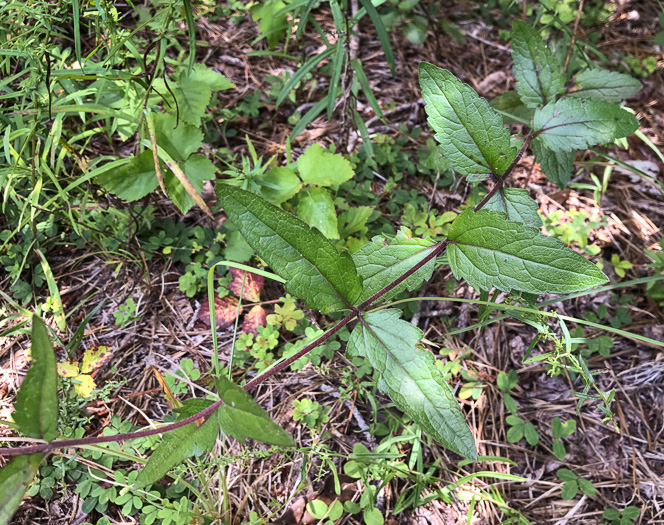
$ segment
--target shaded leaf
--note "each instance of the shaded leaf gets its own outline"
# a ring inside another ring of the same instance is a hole
[[[540,167],[543,172],[552,183],[556,184],[559,188],[563,189],[570,183],[575,156],[574,151],[553,151],[545,147],[539,137],[531,142],[532,148]]]
[[[207,83],[182,76],[176,84],[171,88],[176,99],[179,111],[179,116],[181,120],[197,125],[200,123],[200,119],[205,115],[205,111],[210,102],[212,91]],[[171,104],[171,112],[175,112],[175,104]]]
[[[406,229],[401,229],[391,240],[384,236],[375,236],[372,241],[353,254],[353,258],[358,273],[363,280],[363,290],[355,304],[361,303],[392,282],[427,256],[436,244],[429,239],[419,239],[411,237],[411,232]],[[433,259],[393,289],[382,296],[381,300],[388,300],[404,290],[412,291],[424,281],[430,279],[434,270],[435,259]]]
[[[230,290],[238,297],[240,297],[241,291],[244,299],[250,302],[260,302],[260,292],[264,286],[265,278],[261,275],[245,271],[231,266],[229,269],[232,279],[228,286]],[[243,283],[244,281],[244,288],[242,291]]]
[[[448,171],[452,169],[452,166],[450,162],[444,155],[444,150],[441,145],[437,145],[431,153],[427,159],[425,164],[426,168],[436,171]]]
[[[447,252],[450,265],[456,278],[465,280],[477,290],[489,290],[494,287],[506,292],[514,289],[536,294],[553,293],[561,294],[584,290],[605,283],[608,279],[597,267],[579,254],[568,248],[559,240],[540,234],[538,230],[513,221],[506,221],[504,213],[482,210],[476,213],[466,209],[453,223],[448,237],[451,242]]]
[[[196,154],[189,156],[185,162],[181,164],[181,168],[184,175],[192,187],[188,190],[186,185],[182,183],[182,179],[170,169],[166,171],[164,179],[166,188],[170,197],[183,214],[190,210],[194,205],[199,203],[199,201],[204,202],[200,196],[203,191],[204,181],[216,178],[214,166],[210,160],[204,156]],[[192,190],[196,195],[196,203],[194,198],[191,194]]]
[[[191,71],[189,72],[184,72],[182,76],[192,81],[205,83],[212,91],[220,91],[230,89],[236,87],[227,77],[207,67],[201,63],[195,63]]]
[[[287,280],[285,287],[291,293],[305,300],[309,307],[321,310],[325,313],[346,307],[346,303],[353,304],[362,291],[362,284],[349,253],[337,251],[323,235],[292,215],[249,192],[224,184],[217,184],[217,193],[225,211],[248,243],[257,253],[278,275]]]
[[[536,110],[533,122],[533,128],[536,137],[540,138],[543,146],[554,151],[571,151],[577,149],[583,149],[593,145],[609,142],[622,137],[628,136],[638,129],[639,123],[635,116],[618,106],[601,101],[587,101],[571,98],[565,98],[553,103],[549,103],[543,108]]]
[[[521,101],[521,97],[516,92],[505,92],[493,99],[489,104],[495,109],[507,113],[527,123],[531,122],[534,115],[534,108],[529,108]],[[506,124],[512,124],[520,122],[503,114],[502,116]]]
[[[299,178],[294,171],[287,167],[277,167],[270,170],[263,176],[262,181],[271,185],[261,185],[261,193],[265,199],[277,205],[281,204],[295,195],[301,189],[302,184]]]
[[[130,157],[126,162],[119,166],[104,172],[95,179],[97,183],[109,192],[126,201],[132,201],[140,199],[156,189],[158,184],[152,151],[146,150],[139,155]]]
[[[504,128],[502,118],[491,108],[486,100],[480,97],[473,89],[459,81],[452,73],[422,61],[419,68],[420,83],[429,123],[436,133],[436,139],[440,142],[444,155],[451,163],[454,170],[463,175],[501,175],[516,157],[517,149],[510,146],[510,134],[508,129]]]
[[[517,82],[516,87],[522,101],[529,107],[535,107],[554,101],[556,96],[564,92],[565,78],[560,64],[555,56],[551,52],[535,29],[529,25],[519,20],[514,20],[512,34],[512,42],[513,74]]]
[[[591,100],[599,100],[617,104],[635,94],[641,89],[642,85],[640,81],[626,74],[600,69],[586,69],[576,75],[576,89],[567,95],[573,97]]]
[[[575,498],[578,492],[578,485],[577,480],[572,480],[564,483],[561,492],[561,496],[563,500],[570,500]]]
[[[334,203],[328,190],[321,188],[311,188],[299,196],[298,212],[298,216],[306,223],[310,226],[315,227],[329,239],[339,239],[336,213]]]
[[[502,212],[506,214],[507,220],[520,222],[528,226],[537,227],[541,227],[543,223],[537,212],[538,208],[538,204],[529,195],[528,190],[519,188],[501,188],[486,204],[483,209]]]
[[[22,433],[27,436],[51,441],[57,436],[59,411],[57,392],[57,380],[55,354],[45,326],[40,316],[33,315],[31,350],[32,364],[20,388],[15,405],[15,412],[11,415]]]
[[[297,162],[297,167],[301,178],[304,183],[313,185],[324,186],[338,185],[352,178],[354,174],[352,167],[349,161],[340,155],[334,154],[322,148],[320,144],[316,143],[308,147],[304,154],[300,156]]]
[[[45,455],[39,453],[37,454],[14,456],[9,463],[0,470],[0,525],[10,525],[12,516],[18,508],[37,471],[40,463]]]
[[[387,393],[399,408],[405,412],[434,439],[450,449],[470,459],[477,459],[474,440],[452,391],[442,377],[442,373],[434,364],[433,354],[417,345],[423,334],[421,330],[409,323],[400,319],[401,311],[392,309],[363,314],[364,323],[357,323],[347,344],[347,354],[350,358],[360,355],[367,358],[379,374],[378,386],[381,392]]]
[[[206,421],[199,425],[195,422],[165,433],[161,442],[150,456],[146,465],[139,473],[132,489],[139,489],[155,482],[168,473],[170,469],[190,456],[199,455],[213,447],[216,438],[218,429],[217,417],[214,413]],[[203,410],[212,404],[212,401],[199,399],[189,399],[177,410],[179,422]]]
[[[216,379],[218,393],[226,404],[220,407],[217,412],[220,426],[223,432],[239,440],[247,438],[279,446],[290,447],[295,445],[293,437],[273,421],[265,410],[256,403],[251,396],[240,387],[223,377]]]
[[[214,300],[216,321],[217,330],[222,330],[227,328],[232,325],[237,317],[239,300],[235,297],[228,295],[220,299],[216,295]],[[199,321],[203,322],[206,326],[210,327],[210,319],[209,304],[206,300],[201,306],[197,317]],[[242,311],[242,307],[240,306],[240,312]]]
[[[551,423],[552,434],[554,438],[559,438],[568,437],[574,433],[576,429],[577,424],[575,420],[569,420],[564,423],[562,421],[559,417],[554,417]]]
[[[186,159],[201,147],[203,139],[203,133],[198,127],[186,122],[181,122],[177,123],[176,116],[172,114],[154,113],[155,133],[158,146],[166,150],[169,155],[176,161],[181,161]]]
[[[340,237],[345,238],[357,232],[366,233],[367,230],[365,226],[368,219],[373,211],[372,208],[365,206],[360,206],[358,207],[354,207],[344,211],[338,216],[338,225]]]
[[[266,326],[266,321],[267,313],[263,307],[259,305],[255,305],[245,316],[242,326],[242,333],[253,333],[254,335],[258,335],[258,328],[261,327]]]

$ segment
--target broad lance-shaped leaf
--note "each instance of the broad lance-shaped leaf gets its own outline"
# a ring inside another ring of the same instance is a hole
[[[435,243],[429,239],[420,239],[412,238],[409,230],[402,229],[391,239],[381,235],[374,237],[371,242],[352,255],[359,275],[363,280],[363,290],[356,303],[361,303],[392,282],[418,263],[430,253]],[[412,290],[426,280],[431,279],[436,259],[433,259],[380,299],[387,300],[406,289]]]
[[[587,69],[576,75],[576,86],[580,88],[567,94],[568,96],[590,100],[599,100],[611,103],[619,103],[623,100],[630,97],[638,92],[642,86],[641,82],[629,75],[616,72],[599,69]]]
[[[519,222],[507,221],[504,213],[482,210],[476,213],[467,209],[453,222],[448,238],[450,242],[447,251],[449,263],[456,278],[465,280],[477,290],[489,290],[493,287],[506,292],[518,290],[535,294],[553,293],[560,294],[580,291],[608,282],[606,276],[593,264],[576,252],[568,248],[559,240],[540,234],[538,229],[526,226]]]
[[[11,521],[13,515],[19,506],[36,473],[44,455],[40,453],[35,454],[16,456],[4,467],[0,471],[0,525],[8,525]]]
[[[53,440],[57,435],[57,429],[59,413],[57,390],[57,379],[55,355],[45,325],[40,317],[33,315],[32,320],[32,341],[31,352],[32,364],[21,386],[15,405],[15,412],[11,415],[24,435],[35,438],[41,438],[47,441]]]
[[[223,432],[239,440],[243,440],[247,438],[283,447],[291,447],[295,445],[293,437],[273,421],[262,407],[256,403],[250,395],[239,386],[220,376],[216,381],[217,389],[220,396],[226,404],[220,407],[217,412],[219,424]]]
[[[164,434],[162,442],[158,445],[137,477],[133,487],[135,489],[144,487],[155,482],[168,473],[170,469],[190,456],[199,455],[212,448],[216,439],[219,424],[217,417],[213,414],[199,426],[194,422]],[[183,420],[203,410],[212,404],[212,401],[200,399],[189,399],[178,411],[178,420]]]
[[[224,210],[247,242],[256,252],[279,275],[287,280],[285,287],[292,294],[305,300],[308,307],[321,310],[325,313],[347,307],[346,303],[352,305],[362,292],[362,284],[350,255],[346,252],[340,252],[317,230],[310,227],[289,213],[252,193],[224,184],[217,184],[216,190]]]
[[[433,355],[427,350],[418,348],[418,343],[423,334],[421,330],[400,318],[401,311],[393,309],[363,314],[364,323],[357,323],[347,344],[347,355],[351,357],[359,355],[366,357],[379,373],[378,386],[381,392],[388,394],[398,407],[405,412],[434,439],[448,448],[470,459],[477,459],[475,442],[457,402],[450,388],[444,380],[441,372],[434,364]]]
[[[528,190],[519,188],[501,188],[486,204],[483,209],[502,212],[506,214],[507,220],[516,221],[532,227],[541,227],[543,223],[537,212],[538,206],[536,202],[528,195]]]
[[[510,131],[503,127],[502,117],[491,108],[486,100],[480,97],[473,89],[459,81],[453,74],[428,63],[422,62],[419,68],[419,78],[429,123],[436,133],[436,139],[440,142],[444,155],[451,163],[454,170],[463,175],[481,175],[488,176],[492,174],[502,175],[516,156],[517,149],[510,146]]]
[[[553,151],[545,147],[539,137],[530,142],[536,159],[547,178],[561,189],[565,188],[570,182],[575,156],[574,151]]]
[[[536,107],[554,101],[556,96],[564,92],[565,78],[560,64],[533,27],[519,20],[514,20],[512,35],[512,46],[513,52],[512,57],[514,62],[513,73],[517,82],[516,87],[522,101],[529,107]]]
[[[540,138],[544,147],[554,151],[570,151],[578,149],[584,149],[590,146],[611,141],[631,134],[638,129],[639,124],[635,116],[617,106],[601,101],[586,101],[570,98],[565,98],[553,103],[547,104],[544,108],[536,110],[533,123],[534,136]]]

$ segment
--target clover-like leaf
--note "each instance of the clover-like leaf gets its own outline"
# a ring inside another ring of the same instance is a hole
[[[340,252],[318,231],[282,209],[249,192],[224,184],[217,184],[217,193],[226,213],[248,243],[256,252],[279,275],[287,280],[285,287],[290,293],[305,300],[308,306],[320,310],[324,313],[343,308],[354,303],[361,293],[362,285],[351,256],[346,252]]]
[[[466,209],[453,223],[448,237],[450,242],[447,252],[450,265],[456,278],[463,278],[477,290],[490,290],[493,286],[503,291],[518,290],[535,294],[554,293],[560,294],[584,290],[605,283],[608,279],[597,267],[579,254],[568,248],[559,240],[540,234],[538,230],[514,221],[506,221],[504,213],[482,210],[476,213]]]
[[[578,149],[583,149],[593,145],[609,142],[629,135],[638,129],[639,123],[635,116],[618,106],[597,100],[588,101],[571,98],[565,98],[556,102],[550,103],[544,107],[536,110],[533,121],[533,129],[536,137],[540,138],[544,147],[554,151],[572,151]]]
[[[513,24],[512,35],[512,46],[513,52],[512,57],[514,62],[513,73],[517,82],[516,87],[522,101],[529,107],[537,107],[555,100],[556,96],[564,92],[565,80],[561,65],[546,45],[536,30],[532,26],[516,19]]]
[[[428,63],[422,62],[419,68],[420,83],[429,123],[436,133],[436,139],[440,142],[444,155],[450,162],[454,170],[463,175],[502,175],[516,156],[517,148],[510,146],[510,131],[503,127],[502,117],[482,98],[471,88],[461,82],[451,73]]]
[[[352,333],[347,346],[347,355],[352,358],[359,355],[367,358],[379,374],[378,386],[381,392],[388,394],[398,407],[405,412],[434,439],[448,448],[470,459],[477,459],[475,442],[452,391],[443,378],[442,373],[434,364],[433,355],[427,350],[419,348],[418,344],[423,334],[421,330],[400,318],[401,311],[393,309],[364,314]]]

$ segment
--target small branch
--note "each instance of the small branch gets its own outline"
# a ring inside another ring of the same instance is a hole
[[[531,142],[532,138],[532,129],[526,136],[523,144],[513,161],[498,180],[494,186],[478,205],[474,209],[475,212],[479,211],[503,186],[505,181],[518,164],[525,153]]]

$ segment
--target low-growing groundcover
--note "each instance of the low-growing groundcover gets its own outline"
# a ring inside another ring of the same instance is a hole
[[[260,523],[293,509],[299,492],[311,517],[334,522],[343,518],[379,524],[392,514],[406,521],[424,505],[449,511],[463,501],[467,518],[534,523],[539,513],[519,493],[507,500],[500,484],[535,484],[533,461],[559,485],[560,510],[570,501],[610,521],[633,520],[652,511],[609,500],[578,440],[626,429],[629,401],[603,371],[617,341],[630,340],[654,349],[662,346],[656,325],[632,331],[633,314],[645,311],[623,288],[646,283],[654,301],[659,275],[608,285],[611,267],[621,279],[632,267],[628,256],[590,260],[556,238],[542,234],[541,205],[519,184],[520,165],[530,159],[555,186],[580,190],[578,166],[605,166],[599,197],[605,196],[613,169],[630,163],[617,159],[599,163],[602,145],[632,136],[654,147],[621,101],[639,91],[641,84],[627,75],[589,64],[586,44],[546,42],[534,26],[515,20],[511,32],[516,90],[490,104],[448,69],[422,61],[417,76],[433,136],[411,161],[403,142],[371,141],[368,125],[356,108],[344,109],[363,146],[348,158],[318,144],[297,148],[287,140],[283,162],[258,155],[253,140],[246,136],[247,157],[222,146],[214,153],[204,141],[230,141],[261,97],[248,98],[235,115],[216,107],[212,94],[236,89],[238,84],[195,60],[197,11],[184,2],[189,61],[173,61],[159,78],[160,61],[180,49],[173,5],[140,23],[169,36],[172,45],[148,45],[141,59],[143,72],[132,77],[56,70],[58,81],[84,101],[71,109],[83,113],[94,107],[82,90],[87,81],[134,81],[134,105],[102,105],[109,136],[143,136],[129,155],[100,159],[95,168],[63,189],[50,174],[67,166],[52,156],[31,156],[32,169],[19,184],[21,142],[36,153],[42,130],[68,122],[51,118],[66,101],[47,91],[49,109],[36,109],[32,133],[5,133],[5,154],[13,179],[6,196],[26,213],[7,213],[5,266],[11,273],[4,336],[31,333],[30,368],[17,394],[10,428],[38,443],[0,449],[12,461],[0,471],[1,521],[7,524],[25,494],[48,501],[75,488],[82,515],[103,524],[118,514],[145,523],[231,522],[235,512],[245,523]],[[104,300],[71,327],[71,291],[54,271],[53,253],[84,249],[87,241],[96,243],[114,272],[104,277],[111,282],[137,268],[150,291],[154,285],[149,260],[164,262],[162,277],[174,263],[187,272],[170,283],[190,297],[207,302],[212,339],[203,351],[190,334],[194,317],[189,300],[159,293],[179,324],[176,349],[186,334],[198,363],[176,354],[165,366],[141,348],[143,318],[157,314],[153,301],[126,286],[113,314],[118,336],[134,328],[124,343],[80,347]],[[297,102],[296,86],[311,80],[314,67],[333,56],[329,92],[303,116],[297,110],[289,120],[293,140],[325,109],[330,120],[338,96],[357,103],[363,96],[378,118],[384,115],[355,49],[353,31],[312,58],[274,90],[277,105]],[[115,415],[97,436],[95,417],[120,401],[137,410],[126,394],[142,399],[155,390],[132,391],[110,398],[127,358],[157,381],[170,406],[156,425],[144,400],[138,429]],[[290,9],[271,1],[250,11],[271,50],[279,44],[291,15],[301,35],[314,7],[311,3]],[[391,69],[396,63],[383,17],[369,1],[361,9],[331,1],[331,19],[338,31],[366,15]],[[154,206],[124,203],[164,195],[182,213],[225,219],[211,227],[159,225]],[[407,186],[419,177],[434,188],[464,182],[471,191],[442,212]],[[289,385],[322,377],[339,377],[331,407],[292,398],[318,395],[308,386],[289,396]],[[533,374],[541,374],[541,385],[570,395],[548,398],[550,419],[529,412],[527,389],[534,389]],[[365,434],[354,446],[333,446],[346,410]],[[418,300],[462,305],[431,316],[406,295],[422,287],[441,295]],[[255,275],[284,284],[273,315],[266,314],[276,300],[262,302]],[[576,315],[558,305],[611,292],[609,303]],[[231,473],[251,462],[265,469],[236,500],[239,486]],[[226,5],[219,15],[242,27],[242,5]],[[496,346],[497,325],[511,331],[509,357]],[[269,384],[271,414],[244,391],[260,392]],[[115,214],[109,221],[92,201],[105,193]],[[281,475],[290,468],[299,480],[291,492],[281,488]],[[48,208],[70,192],[78,199],[70,208]],[[74,153],[71,168],[87,173],[89,160]],[[233,339],[218,341],[217,327],[234,324]],[[104,348],[104,358],[93,367],[85,365],[94,348]],[[636,167],[631,172],[661,191],[661,183]],[[205,182],[213,180],[217,203],[203,192]],[[650,379],[635,367],[632,381],[647,385]],[[308,437],[293,431],[288,406]],[[47,82],[52,76],[51,51],[44,52]],[[33,241],[33,252],[20,250],[19,237]],[[112,362],[105,388],[96,376]],[[276,475],[273,495],[260,483]],[[50,295],[44,303],[36,299],[44,282]],[[274,448],[242,447],[247,438]],[[112,39],[133,38],[115,25]],[[51,315],[56,329],[48,331],[41,318]],[[511,131],[503,119],[515,119],[523,125]],[[417,143],[421,132],[398,131]],[[80,60],[82,40],[76,37],[73,52]],[[224,128],[207,120],[217,110]],[[72,4],[75,26],[82,24],[77,6]],[[218,175],[211,158],[228,165]],[[243,308],[252,305],[237,336]],[[102,6],[95,24],[107,24]],[[41,23],[54,14],[36,11]],[[391,164],[389,180],[378,172]],[[649,267],[662,270],[655,254]],[[380,144],[395,148],[391,158]],[[41,78],[31,76],[38,93]]]

